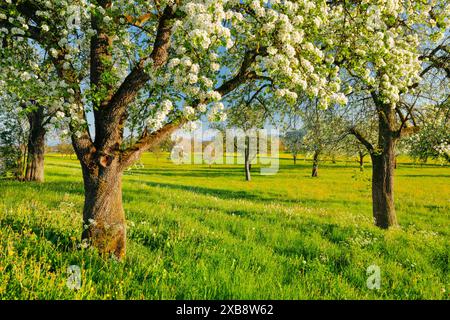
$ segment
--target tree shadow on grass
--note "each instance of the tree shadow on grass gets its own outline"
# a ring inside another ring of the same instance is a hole
[[[162,188],[166,188],[183,191],[200,194],[207,196],[211,196],[226,200],[240,200],[261,201],[265,200],[259,195],[254,194],[246,191],[241,190],[237,191],[224,189],[219,189],[187,185],[166,183],[156,182],[148,182],[148,181],[144,183],[151,187]]]
[[[150,187],[161,188],[166,188],[200,194],[206,196],[211,196],[219,198],[223,200],[244,200],[267,203],[265,204],[274,203],[293,204],[297,205],[301,204],[310,206],[313,205],[317,205],[322,207],[331,204],[343,204],[343,200],[325,199],[314,199],[310,198],[292,199],[287,199],[280,195],[278,196],[274,194],[257,194],[242,190],[237,191],[225,189],[220,189],[203,187],[186,185],[156,182],[147,182],[144,183]],[[357,205],[365,203],[365,201],[348,201],[345,203],[352,205]]]
[[[51,173],[47,175],[47,178],[44,184],[45,186],[46,182],[59,182],[67,184],[71,184],[78,183],[82,184],[82,178],[81,171],[79,174],[75,174],[72,172],[64,172],[59,171],[61,172],[51,172]]]
[[[444,174],[440,173],[438,174],[399,174],[399,177],[418,178],[450,178],[450,174]]]
[[[81,170],[81,167],[79,163],[75,163],[71,164],[70,163],[51,162],[46,164],[46,166],[50,167],[65,168],[73,169],[77,170]]]
[[[279,203],[287,205],[301,205],[311,207],[324,207],[335,204],[354,206],[359,206],[365,203],[365,201],[348,201],[344,203],[342,200],[328,199],[316,199],[303,197],[294,199],[284,197],[282,194],[270,193],[267,190],[263,193],[257,191],[251,192],[244,190],[238,190],[222,189],[173,183],[167,183],[148,181],[141,181],[148,186],[155,188],[165,188],[187,192],[207,196],[216,197],[223,200],[244,200],[268,204],[275,203]],[[42,184],[26,184],[26,188],[33,190],[38,193],[68,194],[82,196],[84,195],[84,187],[82,182],[77,179],[77,181],[69,180],[73,175],[58,172],[50,174],[49,178],[64,178],[64,180],[48,181]],[[141,190],[133,190],[130,188],[124,188],[123,192],[124,202],[136,199],[140,199],[144,200],[145,193]],[[61,202],[57,200],[52,200],[50,195],[49,205],[56,208]],[[185,170],[182,176],[191,176]],[[128,179],[128,183],[132,183],[137,180],[132,179]],[[206,179],[209,175],[203,175]],[[232,210],[231,214],[237,214]],[[26,197],[26,190],[23,195]],[[24,198],[17,198],[22,201]]]
[[[133,169],[129,171],[126,175],[138,175],[147,176],[156,175],[172,177],[202,177],[206,178],[215,177],[228,177],[232,176],[241,177],[245,177],[244,168],[236,167],[214,168],[204,168],[192,169],[192,167],[187,168],[182,168],[178,169],[173,168],[151,169]]]
[[[450,170],[450,166],[447,164],[442,165],[438,163],[423,163],[405,162],[401,162],[399,163],[398,164],[398,168],[404,167],[413,168],[449,168]]]

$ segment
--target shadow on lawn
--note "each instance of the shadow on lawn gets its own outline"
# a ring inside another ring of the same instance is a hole
[[[226,200],[247,200],[266,203],[277,202],[304,203],[309,206],[330,204],[330,200],[305,199],[300,200],[280,199],[269,195],[265,197],[243,190],[235,191],[166,183],[146,182],[148,186],[159,189],[158,191],[164,198],[164,188],[168,188],[210,196],[214,196]],[[74,249],[74,242],[70,239],[71,235],[50,226],[44,226],[38,222],[31,221],[25,224],[21,221],[11,218],[0,220],[0,227],[4,225],[10,226],[16,232],[20,232],[25,228],[30,228],[38,237],[47,239],[59,250],[66,252]],[[318,232],[321,237],[333,243],[340,244],[348,235],[348,230],[337,225],[324,223],[319,225],[313,216],[309,217],[305,216],[300,222],[284,224],[284,228],[292,229],[303,233]],[[81,182],[58,181],[50,181],[43,184],[37,184],[29,185],[30,188],[38,188],[42,192],[53,192],[59,194],[63,193],[83,195],[83,186]],[[131,230],[129,235],[131,239],[153,250],[162,250],[170,234],[165,232],[155,235],[139,230]],[[275,246],[275,253],[284,256],[316,256],[316,248],[309,248],[304,250],[298,246],[289,247]],[[221,208],[220,211],[224,213],[250,219],[262,219],[265,215],[259,215],[253,210],[240,209],[236,207],[231,209]],[[132,210],[134,198],[145,202],[145,190],[136,190],[124,189],[124,202],[131,200],[127,205]],[[193,202],[186,205],[201,209],[217,209],[214,203],[200,205]],[[268,225],[272,225],[273,216],[267,216]],[[57,202],[48,205],[58,206]],[[237,232],[234,237],[241,238]],[[206,214],[201,220],[208,219]]]
[[[199,194],[207,196],[213,196],[225,200],[246,200],[258,202],[271,203],[298,204],[313,205],[322,206],[332,204],[343,204],[343,200],[325,199],[314,199],[310,198],[294,199],[289,199],[283,198],[283,195],[269,194],[262,195],[242,190],[236,191],[225,189],[208,188],[204,187],[186,185],[155,182],[147,182],[144,183],[150,187],[161,188],[167,188]],[[361,204],[365,201],[347,201],[346,204]],[[125,194],[129,191],[126,189]],[[142,197],[142,193],[138,194]]]
[[[209,168],[204,168],[204,167],[196,169],[189,168],[189,169],[178,168],[174,168],[148,169],[147,168],[141,169],[133,169],[128,172],[134,175],[141,175],[145,176],[152,175],[156,175],[174,177],[206,177],[204,178],[213,177],[223,177],[236,176],[245,177],[244,168],[236,167],[227,167],[221,168],[217,167]]]
[[[73,169],[77,170],[81,170],[81,168],[79,164],[77,163],[64,163],[64,164],[60,162],[50,162],[46,163],[47,168],[48,167],[52,167],[61,168],[59,167]]]
[[[271,193],[266,190],[263,193],[258,190],[251,191],[243,190],[234,190],[213,188],[200,186],[186,185],[178,183],[167,183],[148,181],[141,182],[152,188],[171,189],[207,196],[216,197],[223,200],[244,200],[268,204],[273,203],[279,203],[287,205],[298,205],[323,207],[335,204],[343,205],[342,200],[329,199],[299,198],[287,198],[281,194]],[[58,172],[53,172],[48,175],[47,182],[41,184],[27,183],[26,188],[33,192],[43,193],[68,194],[82,196],[84,195],[84,188],[81,180],[78,176],[74,182],[74,175]],[[145,191],[125,187],[123,191],[123,202],[132,201],[136,199],[145,200]],[[197,170],[197,175],[207,178],[210,177],[210,170]],[[49,197],[50,206],[58,206],[61,200],[59,198]],[[363,200],[358,201],[347,201],[346,204],[352,206],[359,206],[366,202]],[[188,177],[192,177],[192,172],[186,171],[181,171],[183,176]],[[137,181],[139,179],[127,178],[129,184]],[[236,210],[230,213],[240,215]],[[171,175],[170,170],[165,174]],[[165,197],[164,191],[160,196]]]
[[[400,174],[399,177],[417,178],[450,178],[450,174]]]
[[[305,198],[291,199],[283,197],[283,195],[273,194],[263,194],[255,192],[255,193],[244,190],[234,190],[210,188],[197,186],[178,184],[156,182],[142,181],[148,186],[154,188],[165,188],[193,193],[206,196],[210,196],[219,198],[223,200],[243,200],[267,203],[276,203],[323,207],[332,204],[343,204],[342,200]],[[59,194],[70,194],[84,196],[84,189],[83,184],[80,180],[75,182],[69,181],[48,181],[43,184],[28,184],[27,187],[36,191],[43,192],[51,192]],[[137,191],[124,188],[123,193],[124,202],[136,199],[145,199],[145,191]],[[360,205],[366,201],[346,201],[350,205]],[[52,173],[52,176],[57,176],[65,178],[71,177],[69,175],[57,173]],[[56,201],[52,205],[57,205],[60,203]],[[133,195],[129,198],[127,197]]]

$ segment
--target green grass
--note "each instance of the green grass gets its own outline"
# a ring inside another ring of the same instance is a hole
[[[123,197],[128,224],[128,252],[124,262],[100,258],[94,249],[78,249],[82,223],[83,189],[78,161],[49,154],[46,159],[46,182],[42,184],[0,181],[0,299],[449,299],[450,168],[436,165],[417,166],[402,161],[396,171],[396,206],[401,229],[381,231],[372,225],[370,190],[370,168],[361,174],[355,163],[323,164],[320,169],[320,178],[309,178],[311,162],[301,160],[295,167],[287,157],[282,159],[280,171],[276,176],[260,176],[255,166],[252,182],[245,182],[242,167],[226,165],[206,166],[173,165],[165,156],[157,160],[151,154],[144,157],[145,168],[125,173]],[[82,268],[82,288],[76,292],[66,288],[67,268],[71,264]],[[381,289],[368,290],[366,269],[373,263],[381,268]]]

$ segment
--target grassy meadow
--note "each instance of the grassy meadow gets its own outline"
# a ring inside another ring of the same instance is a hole
[[[102,258],[92,249],[79,248],[82,225],[83,187],[79,165],[76,160],[50,153],[46,157],[46,182],[42,184],[0,180],[0,299],[449,299],[450,213],[450,168],[436,164],[414,165],[409,159],[400,159],[396,174],[396,205],[400,228],[384,231],[373,226],[371,208],[370,165],[361,173],[356,162],[323,163],[319,170],[319,178],[310,178],[311,160],[299,160],[295,166],[287,154],[282,157],[278,175],[261,177],[258,166],[254,166],[251,182],[245,182],[243,167],[235,165],[174,165],[165,155],[157,157],[146,153],[142,159],[144,167],[130,170],[124,174],[123,199],[128,223],[128,247],[125,262]],[[82,288],[75,291],[66,287],[69,265],[79,265],[82,271]],[[368,267],[374,264],[381,269],[381,286],[379,290],[369,290],[366,284]]]

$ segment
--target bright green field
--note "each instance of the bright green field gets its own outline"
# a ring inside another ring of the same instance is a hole
[[[302,160],[294,167],[290,159],[282,159],[280,171],[276,176],[260,176],[258,168],[254,168],[253,182],[245,182],[242,168],[237,166],[202,166],[174,165],[164,156],[158,160],[151,155],[144,156],[145,168],[133,170],[125,174],[123,197],[128,223],[128,253],[125,261],[103,260],[91,249],[77,249],[82,226],[81,215],[83,196],[81,173],[77,161],[49,154],[46,159],[46,182],[40,185],[0,180],[0,299],[445,299],[449,299],[450,185],[450,168],[437,165],[417,166],[402,161],[396,171],[396,205],[401,229],[383,231],[372,226],[370,195],[370,168],[361,175],[355,163],[323,164],[320,169],[320,178],[309,178],[311,162]],[[68,265],[79,265],[82,270],[82,289],[72,292],[66,286]],[[366,268],[373,264],[381,268],[381,289],[368,290]]]

